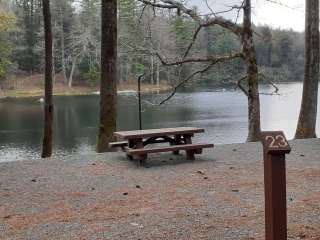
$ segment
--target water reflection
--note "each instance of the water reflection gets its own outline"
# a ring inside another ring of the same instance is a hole
[[[217,144],[224,143],[244,142],[247,134],[247,98],[240,92],[231,89],[223,92],[209,91],[202,91],[190,93],[179,93],[167,104],[159,107],[149,104],[143,104],[143,128],[150,128],[173,127],[186,126],[202,127],[206,129],[206,133],[196,137],[198,141],[212,142]],[[34,158],[38,158],[41,145],[43,113],[42,104],[35,98],[27,99],[8,99],[0,100],[0,161],[7,161]],[[55,155],[66,155],[72,153],[86,153],[94,151],[95,147],[99,112],[99,96],[74,96],[72,97],[55,97],[54,136],[54,147]],[[302,85],[298,83],[280,85],[281,96],[261,95],[262,113],[262,128],[268,130],[284,130],[289,139],[293,137],[300,105]],[[138,128],[138,109],[136,96],[128,94],[118,96],[118,126],[119,130],[130,130]],[[143,96],[144,100],[154,102],[164,98],[166,94],[148,94]],[[271,92],[271,88],[263,87],[262,92]]]

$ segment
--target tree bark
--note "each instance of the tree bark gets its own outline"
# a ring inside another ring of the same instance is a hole
[[[72,66],[69,77],[68,82],[68,87],[71,88],[73,83],[73,77],[76,65],[77,59],[77,57],[76,57],[73,62],[72,65]]]
[[[64,28],[63,17],[62,8],[60,5],[60,15],[62,23],[61,24],[61,59],[62,71],[64,79],[65,84],[69,83],[68,82],[66,66],[65,55],[65,43]]]
[[[295,138],[299,139],[306,138],[316,138],[316,124],[317,112],[318,90],[319,68],[319,0],[306,0],[305,29],[305,69],[303,89],[302,99],[300,113],[299,117],[296,131]]]
[[[150,84],[153,85],[154,85],[154,57],[151,53],[150,58],[150,73],[151,71],[150,78]]]
[[[172,84],[171,81],[171,69],[167,67],[167,83],[171,85]]]
[[[52,30],[51,21],[50,4],[50,0],[42,0],[43,6],[44,27],[45,37],[45,96],[44,119],[44,136],[43,141],[42,158],[50,157],[52,154],[52,139],[53,109],[53,101],[52,97],[53,87],[52,83],[53,73],[53,57]]]
[[[245,0],[244,8],[243,23],[242,41],[244,58],[247,68],[248,94],[248,133],[247,142],[254,142],[260,140],[261,127],[260,118],[260,101],[259,97],[258,70],[255,49],[253,39],[252,25],[251,18],[251,0]]]
[[[97,151],[102,152],[111,151],[108,145],[114,138],[113,134],[116,130],[117,110],[116,112],[117,98],[117,28],[117,0],[102,0],[102,11],[101,15],[102,21],[102,31],[101,54],[101,72],[100,95],[100,121],[98,137]]]
[[[73,77],[76,67],[77,62],[79,57],[81,56],[82,52],[81,50],[81,52],[77,54],[74,58],[72,62],[72,66],[71,68],[69,77],[68,82],[68,86],[70,89],[73,85]]]
[[[159,88],[160,84],[160,75],[159,62],[156,62],[156,84]]]

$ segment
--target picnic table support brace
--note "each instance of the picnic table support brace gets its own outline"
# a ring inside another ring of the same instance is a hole
[[[132,140],[129,140],[128,143],[128,147],[130,148],[134,148],[135,144],[136,143]],[[129,154],[127,154],[127,158],[130,160],[133,160],[133,156]]]
[[[147,158],[147,154],[140,154],[142,155],[138,155],[137,160],[138,160],[140,165],[146,164],[145,163]],[[136,149],[142,149],[144,148],[143,139],[137,139],[136,142],[135,147],[136,145]]]
[[[195,160],[195,151],[193,150],[186,150],[187,159],[190,160]],[[192,144],[192,135],[190,134],[187,134],[183,135],[183,136],[185,144]]]
[[[170,143],[170,145],[179,145],[180,144],[182,139],[181,136],[182,135],[175,135],[174,138],[174,143]],[[179,155],[179,150],[175,151],[173,151],[174,156],[175,155]]]

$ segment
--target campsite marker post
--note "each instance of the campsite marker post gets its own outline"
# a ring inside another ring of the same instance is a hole
[[[264,159],[264,171],[265,205],[265,240],[287,240],[287,217],[286,194],[286,170],[285,155],[290,153],[291,149],[289,144],[286,139],[285,134],[281,131],[270,131],[261,133],[261,140],[263,145]]]

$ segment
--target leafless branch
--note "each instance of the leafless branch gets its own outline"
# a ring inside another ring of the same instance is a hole
[[[282,3],[282,1],[278,0],[265,0],[268,2],[279,5],[286,8],[293,10],[298,10],[299,7],[298,6],[294,7],[292,7],[286,4]]]
[[[184,55],[183,54],[183,59],[185,59],[189,53],[195,42],[200,31],[202,27],[200,24],[196,30],[193,36],[193,38],[186,51]]]
[[[203,57],[195,58],[197,57],[192,58],[188,58],[184,59],[174,62],[168,62],[164,60],[162,56],[158,53],[156,53],[156,54],[161,62],[164,66],[172,66],[179,65],[187,63],[195,63],[193,62],[203,63],[207,62],[215,64],[220,62],[224,62],[230,60],[232,60],[238,58],[242,58],[243,56],[243,54],[239,52],[237,53],[230,53],[229,55],[219,56],[211,56]]]
[[[149,6],[169,9],[177,9],[179,13],[182,13],[188,16],[195,21],[198,25],[194,33],[193,37],[184,54],[181,60],[170,62],[164,59],[159,53],[155,53],[161,62],[165,66],[182,66],[183,64],[196,62],[199,63],[209,63],[206,67],[200,70],[194,72],[178,83],[173,89],[170,95],[162,101],[160,102],[160,106],[172,98],[180,87],[193,78],[198,75],[202,75],[216,64],[220,62],[224,62],[238,58],[243,58],[243,52],[231,53],[229,55],[221,56],[192,57],[187,57],[196,41],[199,34],[202,28],[217,25],[223,28],[228,30],[233,33],[239,37],[241,37],[243,33],[243,28],[236,23],[237,21],[235,23],[220,16],[217,16],[218,13],[213,11],[206,0],[205,1],[211,12],[212,17],[202,17],[193,10],[186,7],[180,2],[175,0],[160,0],[157,2],[154,0],[137,0],[142,3]],[[241,6],[232,6],[227,10],[219,13],[225,13],[237,9],[237,20],[240,14],[240,10],[243,9],[245,0],[243,0]],[[247,90],[241,85],[241,82],[248,78],[246,76],[238,81],[237,85],[247,96],[249,95]]]
[[[179,88],[180,88],[189,81],[195,77],[195,76],[200,74],[201,75],[207,71],[215,65],[215,63],[212,63],[210,64],[204,68],[205,69],[199,70],[194,72],[188,76],[182,81],[177,84],[173,89],[173,90],[165,99],[161,101],[159,105],[162,105],[171,99],[175,94]]]
[[[239,80],[237,82],[237,87],[241,90],[242,90],[243,93],[247,96],[249,96],[249,94],[247,90],[241,85],[242,81],[246,80],[248,77],[249,76],[245,76],[243,77]]]
[[[217,25],[226,29],[227,29],[239,37],[240,36],[241,36],[243,30],[240,26],[236,24],[231,21],[227,20],[222,17],[216,17],[212,18],[208,18],[207,20],[203,21],[202,20],[201,26],[203,27],[207,27]]]
[[[216,25],[218,25],[229,30],[238,36],[240,36],[242,32],[242,27],[236,24],[231,21],[219,16],[205,19],[200,17],[193,9],[190,9],[184,6],[182,3],[175,0],[161,0],[162,4],[156,3],[149,0],[137,0],[147,5],[150,5],[155,7],[171,9],[176,9],[192,18],[193,20],[197,22],[200,26],[205,27]]]
[[[141,13],[139,17],[138,24],[139,26],[141,23],[141,21],[146,8],[148,5],[144,5],[142,9]]]
[[[205,0],[206,5],[211,12],[213,16],[216,16],[216,14],[209,4],[208,1],[209,0]]]
[[[259,73],[259,76],[262,76],[264,79],[265,80],[275,89],[274,93],[269,94],[265,93],[259,93],[262,95],[279,95],[279,89],[270,79],[266,78],[264,74],[263,73]],[[246,75],[245,77],[244,77],[237,81],[237,87],[243,92],[244,92],[245,95],[248,96],[248,92],[245,88],[241,83],[248,78],[247,77]]]
[[[240,7],[239,7],[237,11],[237,14],[235,22],[236,24],[239,18],[241,9],[243,9],[245,2],[245,0],[243,0]]]
[[[279,90],[279,88],[269,79],[262,73],[259,73],[259,76],[263,77],[263,79],[267,81],[269,84],[270,85],[275,89],[275,92],[274,93],[278,94]]]

